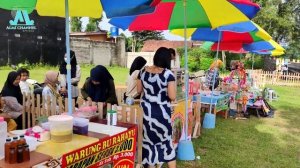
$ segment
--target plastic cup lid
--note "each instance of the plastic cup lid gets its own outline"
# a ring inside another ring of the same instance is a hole
[[[73,117],[68,115],[55,115],[48,117],[48,120],[51,121],[72,121],[73,119]]]

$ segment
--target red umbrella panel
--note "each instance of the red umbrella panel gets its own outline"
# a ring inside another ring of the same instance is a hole
[[[186,28],[193,28],[206,27],[215,28],[220,26],[249,21],[249,19],[256,15],[256,14],[260,8],[257,4],[253,3],[246,3],[245,4],[246,0],[242,1],[234,0],[236,1],[228,0],[191,0],[186,2],[186,15],[187,19]],[[124,29],[128,29],[132,31],[149,30],[166,30],[179,29],[184,28],[184,16],[183,12],[185,7],[183,1],[173,0],[161,0],[161,2],[156,5],[155,11],[152,13],[138,15],[132,16],[128,16],[112,18],[110,21],[111,24]]]

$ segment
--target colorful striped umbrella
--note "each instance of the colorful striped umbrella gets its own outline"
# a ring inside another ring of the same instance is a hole
[[[218,43],[206,42],[202,45],[205,45],[205,48],[209,48],[210,49],[213,51],[223,51],[240,52],[244,51],[249,52],[257,52],[255,53],[262,52],[272,52],[270,51],[279,52],[283,52],[286,50],[276,42],[274,40],[270,40],[268,41],[263,41],[255,42],[248,44],[247,44],[240,42],[219,42],[219,46],[218,47]]]
[[[221,0],[192,0],[188,1],[168,0],[162,0],[156,7],[155,11],[152,13],[140,15],[123,17],[116,18],[112,18],[110,21],[111,24],[124,29],[128,29],[132,31],[147,30],[165,30],[180,29],[184,28],[184,1],[186,4],[186,13],[187,21],[186,27],[189,28],[210,27],[213,28],[236,23],[249,21],[249,18],[253,17],[259,9],[259,5],[252,3],[248,3],[248,4],[243,1]],[[250,10],[254,8],[255,10]]]
[[[109,18],[121,16],[127,16],[144,14],[153,12],[155,9],[155,7],[160,0],[115,0],[101,0],[102,5],[107,17]]]
[[[215,29],[205,28],[196,28],[198,29],[192,28],[187,30],[188,34],[188,37],[191,37],[191,40],[198,41],[207,41],[218,42],[219,40],[222,42],[235,42],[250,43],[260,41],[267,41],[273,38],[264,30],[259,26],[256,24],[252,22],[252,23],[255,27],[255,31],[245,32],[233,32],[234,28],[232,29],[233,26],[229,25],[227,26],[230,31],[225,31],[223,27],[222,30],[224,31],[220,31],[219,28]],[[183,36],[183,30],[181,29],[176,29],[171,31],[171,33],[178,35]],[[219,39],[220,34],[221,38]]]
[[[274,49],[276,50],[270,50],[256,51],[252,51],[252,53],[263,55],[279,56],[283,55],[284,53],[285,55],[285,52],[280,50]]]
[[[25,10],[30,14],[35,8],[37,0],[1,0],[0,3],[0,8],[7,10]]]
[[[187,91],[189,87],[188,84],[187,51],[187,35],[186,28],[198,28],[203,27],[216,28],[222,26],[233,24],[241,22],[246,22],[256,14],[260,7],[254,3],[250,3],[250,0],[237,1],[227,0],[181,0],[183,1],[175,0],[161,0],[156,7],[154,13],[143,14],[141,15],[113,18],[110,21],[111,24],[121,28],[124,30],[129,29],[130,31],[153,30],[163,30],[184,29],[184,37],[185,45],[184,49],[185,65],[185,90]],[[185,140],[182,144],[188,145],[190,150],[192,148],[192,142],[187,141],[188,111],[188,91],[185,94]],[[194,151],[187,151],[182,155],[180,151],[178,157],[184,160],[192,160],[195,158]],[[179,144],[179,151],[182,149],[180,143]],[[210,112],[211,114],[211,107]]]
[[[85,16],[95,18],[100,18],[102,14],[102,6],[100,2],[100,0],[90,0],[86,1],[80,0],[69,0],[68,11],[69,9],[69,16],[76,17],[80,17]],[[44,16],[53,16],[64,17],[66,16],[65,1],[66,0],[37,0],[36,9],[39,15]]]

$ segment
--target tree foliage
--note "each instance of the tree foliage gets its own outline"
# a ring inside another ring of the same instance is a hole
[[[126,52],[132,52],[132,39],[134,38],[130,37],[125,37],[127,36],[123,33],[121,33],[120,36],[123,37],[124,37],[125,41],[125,48]]]
[[[291,0],[285,3],[282,3],[281,0],[255,0],[255,2],[259,3],[261,7],[262,8],[258,14],[254,19],[254,21],[266,30],[272,36],[275,41],[287,40],[288,41],[292,40],[293,32],[294,29],[296,25],[295,18],[292,12],[295,4],[295,0]]]
[[[145,41],[150,40],[163,40],[164,38],[161,31],[136,31],[132,32],[132,40],[130,40],[133,52],[138,51],[142,48]]]
[[[89,18],[89,22],[86,26],[86,30],[84,31],[89,32],[97,32],[101,30],[99,26],[99,22],[100,23],[102,19],[100,18]]]
[[[72,17],[71,20],[71,31],[74,32],[81,32],[82,28],[82,24],[81,17]]]
[[[193,72],[201,70],[207,70],[213,61],[214,59],[215,52],[212,52],[212,51],[200,48],[190,48],[192,49],[188,49],[188,65],[189,71]],[[184,67],[184,48],[179,48],[181,49],[177,49],[178,54],[181,56],[181,67]]]
[[[258,14],[253,20],[262,27],[272,36],[275,41],[280,42],[285,42],[289,44],[289,46],[286,51],[287,55],[291,57],[296,57],[295,53],[300,53],[300,49],[299,42],[300,42],[299,37],[300,19],[299,21],[300,10],[296,10],[297,8],[299,9],[299,0],[284,0],[286,1],[278,0],[254,0],[254,2],[259,3],[262,8]]]

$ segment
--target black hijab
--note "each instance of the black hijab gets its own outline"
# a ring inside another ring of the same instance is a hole
[[[88,93],[92,100],[96,102],[105,102],[107,99],[109,95],[108,94],[109,88],[110,90],[109,82],[110,80],[114,80],[110,73],[109,72],[105,67],[101,65],[98,65],[92,69],[90,73],[90,77]],[[92,80],[99,82],[101,83],[98,85],[94,85],[92,82]]]
[[[131,75],[135,70],[140,70],[144,67],[147,62],[143,57],[139,56],[133,61],[133,62],[130,68],[129,74]]]
[[[1,92],[2,96],[11,96],[16,98],[19,104],[23,104],[23,96],[20,88],[18,84],[18,86],[13,85],[13,83],[18,76],[20,76],[20,74],[19,73],[15,71],[11,71],[8,75],[7,79]]]
[[[70,51],[70,55],[71,63],[70,61],[71,67],[71,78],[75,78],[76,76],[76,72],[77,60],[75,54],[75,52],[71,50]],[[67,74],[67,70],[66,68],[67,64],[64,60],[61,64],[59,70],[61,75],[62,74]]]

